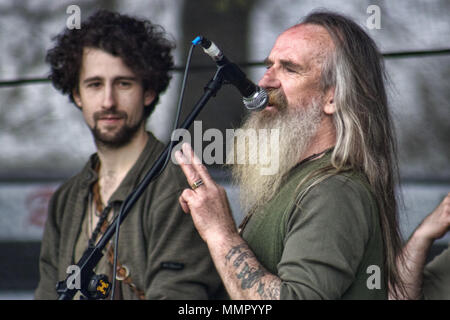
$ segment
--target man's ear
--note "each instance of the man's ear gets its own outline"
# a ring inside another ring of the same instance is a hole
[[[82,109],[82,102],[80,97],[79,90],[77,88],[72,91],[72,93],[73,99],[76,105],[79,109]]]
[[[324,102],[325,102],[323,109],[324,113],[328,115],[332,115],[336,110],[335,100],[334,98],[335,92],[335,88],[333,87],[329,89],[328,89],[326,94]]]
[[[149,89],[144,92],[144,106],[147,106],[151,104],[154,100],[156,96],[156,93],[152,90]]]

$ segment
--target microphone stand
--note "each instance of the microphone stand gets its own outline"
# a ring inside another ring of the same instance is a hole
[[[93,247],[88,247],[76,265],[80,269],[75,276],[79,277],[79,289],[68,283],[73,282],[74,275],[70,275],[63,281],[58,282],[57,286],[58,300],[72,300],[75,294],[79,291],[88,299],[102,299],[106,298],[109,292],[109,284],[106,275],[96,275],[93,270],[103,256],[102,251],[114,234],[116,229],[117,224],[121,224],[125,219],[133,206],[149,184],[153,179],[163,168],[167,156],[180,141],[172,141],[172,139],[150,169],[136,188],[126,199],[122,204],[120,212],[107,229],[97,244]],[[180,128],[187,129],[192,123],[211,97],[215,96],[220,89],[226,77],[226,66],[219,66],[214,76],[208,83],[204,89],[204,93],[194,107]]]

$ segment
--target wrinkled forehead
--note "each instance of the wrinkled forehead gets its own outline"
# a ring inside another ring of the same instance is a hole
[[[317,25],[309,24],[299,24],[286,30],[278,37],[272,50],[271,55],[278,55],[280,58],[292,60],[307,66],[307,65],[311,66],[315,64],[321,64],[326,56],[333,50],[334,46],[333,40],[325,28]]]

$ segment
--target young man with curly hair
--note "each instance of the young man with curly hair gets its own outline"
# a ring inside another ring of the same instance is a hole
[[[54,86],[64,94],[68,94],[70,99],[81,111],[85,121],[93,135],[97,151],[92,155],[82,171],[63,184],[52,197],[42,243],[40,259],[40,281],[35,293],[37,299],[57,299],[55,287],[58,281],[66,279],[68,266],[78,262],[88,246],[94,246],[120,209],[121,205],[128,195],[137,186],[163,149],[164,145],[145,129],[145,123],[157,104],[160,94],[167,88],[170,78],[169,72],[173,65],[171,51],[174,47],[161,27],[148,21],[102,10],[96,13],[83,23],[80,30],[65,30],[55,38],[55,46],[48,51],[46,59],[51,67],[50,77]],[[135,204],[120,229],[117,272],[117,284],[114,299],[204,299],[211,298],[222,289],[221,284],[205,244],[197,233],[189,216],[183,214],[177,201],[186,184],[180,169],[170,162],[164,172],[150,184]],[[104,250],[104,256],[93,271],[109,275],[111,281],[114,251],[112,241]]]

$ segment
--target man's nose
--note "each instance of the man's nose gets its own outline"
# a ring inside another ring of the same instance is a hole
[[[103,102],[102,108],[106,109],[110,109],[116,106],[116,104],[115,93],[112,85],[106,85],[104,89],[104,93]]]
[[[259,86],[265,88],[276,88],[274,89],[281,87],[281,83],[278,78],[276,74],[276,72],[272,67],[267,69],[265,73],[258,83]]]

